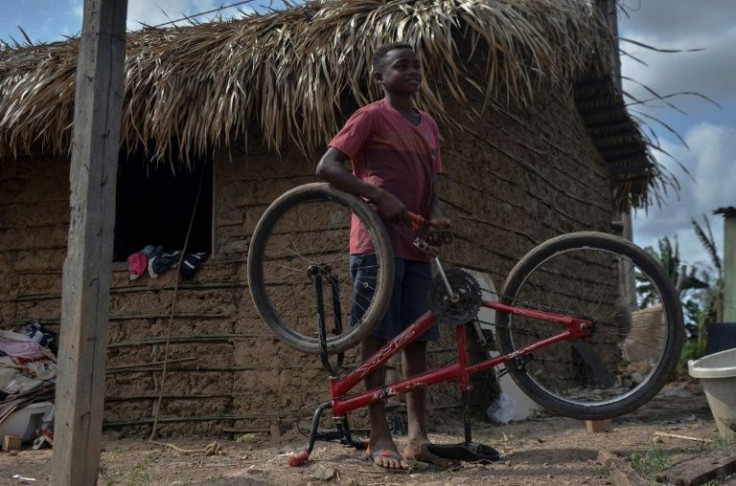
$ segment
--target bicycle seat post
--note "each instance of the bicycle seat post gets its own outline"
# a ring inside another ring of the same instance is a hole
[[[452,302],[458,302],[459,297],[453,290],[446,275],[438,256],[439,250],[437,247],[431,245],[421,238],[417,237],[413,243],[415,247],[433,256],[433,261],[440,277]]]
[[[439,259],[437,256],[434,256],[433,260],[436,267],[439,275],[443,282],[451,301],[456,303],[459,299],[459,295],[454,292],[450,284]]]

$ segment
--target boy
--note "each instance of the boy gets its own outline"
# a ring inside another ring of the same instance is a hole
[[[412,47],[406,44],[389,44],[378,49],[373,60],[373,78],[384,90],[384,98],[356,111],[329,144],[329,148],[318,164],[316,174],[337,188],[368,199],[375,207],[385,224],[394,250],[396,273],[391,303],[385,317],[371,336],[362,343],[361,357],[366,360],[428,309],[428,290],[432,280],[431,257],[412,246],[414,235],[410,228],[409,211],[419,214],[438,226],[449,227],[450,221],[442,216],[434,187],[435,177],[441,170],[438,126],[429,115],[416,109],[412,98],[421,85],[420,63]],[[389,432],[383,400],[369,405],[370,431],[370,453],[376,465],[389,469],[406,469],[410,459],[429,461],[442,466],[442,461],[428,450],[429,441],[426,429],[426,390],[422,388],[407,393],[408,443],[401,455]],[[376,257],[370,253],[370,244],[362,237],[360,227],[351,229],[351,270],[355,283],[356,298],[366,290],[359,283],[365,279]],[[405,348],[402,357],[402,365],[405,376],[412,376],[426,370],[426,341],[439,339],[437,324]],[[382,367],[366,378],[366,388],[371,389],[384,385],[384,371]],[[343,164],[349,159],[353,162],[352,175]]]

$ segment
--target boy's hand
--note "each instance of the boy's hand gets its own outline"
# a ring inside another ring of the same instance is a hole
[[[438,217],[430,219],[430,224],[437,227],[445,229],[449,228],[451,225],[451,221],[449,218],[443,217]]]
[[[452,241],[452,235],[448,229],[451,225],[451,221],[449,218],[441,217],[436,217],[429,220],[430,226],[430,230],[427,234],[426,238],[429,243],[434,246],[440,246],[445,243],[448,243]]]
[[[376,205],[379,212],[390,222],[396,224],[403,224],[411,227],[411,221],[408,210],[407,210],[402,201],[392,194],[386,191],[381,191],[380,196],[372,200]]]

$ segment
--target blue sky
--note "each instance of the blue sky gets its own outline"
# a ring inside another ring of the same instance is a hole
[[[709,261],[691,228],[690,220],[705,214],[710,218],[718,245],[722,252],[722,217],[712,215],[713,210],[722,206],[736,206],[736,170],[732,170],[736,157],[736,60],[736,1],[730,0],[619,0],[623,10],[619,13],[620,36],[663,49],[703,49],[697,52],[659,53],[622,41],[622,49],[645,64],[625,55],[622,60],[623,75],[639,82],[624,81],[624,89],[639,99],[652,98],[638,82],[663,95],[681,92],[697,92],[716,101],[720,108],[695,96],[677,96],[671,100],[684,114],[657,102],[647,106],[630,106],[632,110],[657,118],[676,130],[687,143],[687,147],[664,127],[640,114],[633,113],[649,123],[669,156],[654,152],[658,161],[675,175],[681,184],[679,194],[669,193],[661,207],[654,206],[636,213],[634,219],[634,240],[641,246],[656,245],[657,238],[678,236],[683,261],[691,264]],[[2,15],[0,19],[0,39],[11,43],[11,37],[23,41],[19,24],[34,41],[62,40],[64,35],[76,35],[81,29],[82,0],[2,0]],[[152,25],[237,2],[217,0],[128,0],[128,30],[136,30],[143,23]],[[236,8],[223,11],[224,16],[238,16]],[[252,5],[267,4],[267,0],[256,0]],[[680,169],[679,164],[685,167],[689,174]]]
[[[724,206],[736,206],[736,65],[736,2],[728,0],[622,0],[626,12],[619,16],[620,36],[663,49],[703,49],[697,52],[663,53],[655,52],[624,42],[620,43],[623,50],[646,63],[642,64],[625,55],[622,59],[622,73],[662,95],[681,92],[697,92],[717,102],[720,108],[695,96],[679,96],[671,101],[685,113],[680,113],[658,102],[647,108],[630,107],[661,120],[676,130],[687,144],[687,148],[672,134],[655,122],[650,122],[660,139],[662,146],[672,157],[654,152],[659,162],[673,172],[682,186],[680,194],[670,194],[663,205],[636,213],[634,227],[635,241],[641,245],[656,244],[657,237],[678,235],[683,261],[693,264],[708,260],[691,228],[690,218],[700,219],[704,213],[710,218],[719,250],[723,250],[723,218],[711,215],[714,209]],[[638,98],[650,98],[642,87],[630,81],[624,81],[624,89]],[[689,175],[679,168],[678,162],[686,168]]]

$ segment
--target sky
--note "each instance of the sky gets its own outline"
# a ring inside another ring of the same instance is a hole
[[[678,238],[682,261],[689,264],[704,265],[710,261],[693,231],[690,219],[702,220],[704,214],[709,220],[721,255],[723,250],[723,218],[712,214],[714,209],[724,206],[736,206],[736,170],[730,170],[736,157],[736,55],[736,0],[620,0],[619,25],[621,41],[624,90],[632,96],[629,111],[643,123],[644,129],[664,151],[653,153],[658,162],[678,180],[681,189],[663,194],[663,202],[634,213],[634,241],[641,246],[656,246],[660,237]],[[0,39],[12,45],[12,39],[24,41],[19,25],[33,41],[55,41],[80,32],[82,19],[83,0],[0,0]],[[127,28],[134,31],[143,24],[154,25],[239,2],[234,0],[129,0]],[[693,95],[679,95],[668,99],[676,108],[659,101],[641,105],[632,101],[652,98],[647,88],[663,96],[679,93],[698,93],[712,101]],[[664,53],[640,47],[626,39],[649,45],[661,50],[679,50],[684,52]],[[267,0],[256,0],[239,8],[247,11],[251,6],[268,4]],[[236,7],[220,12],[225,17],[240,16]],[[215,14],[198,18],[205,22]]]
[[[660,145],[668,155],[654,151],[655,158],[678,179],[681,188],[678,194],[669,193],[660,208],[655,205],[645,211],[637,211],[634,218],[634,241],[641,246],[656,245],[659,238],[678,236],[682,261],[689,264],[707,264],[710,260],[692,231],[691,218],[703,223],[703,213],[710,221],[719,253],[723,255],[723,217],[712,214],[713,210],[725,206],[736,206],[736,89],[736,3],[732,0],[622,0],[624,11],[619,14],[619,36],[664,50],[699,51],[693,52],[663,53],[642,48],[623,40],[619,47],[629,55],[622,56],[622,75],[632,80],[624,80],[624,90],[638,100],[653,98],[642,86],[646,86],[661,95],[688,92],[698,93],[714,101],[718,106],[698,96],[679,96],[669,99],[682,113],[660,102],[653,103],[651,107],[629,105],[630,114],[644,119],[657,135]],[[657,118],[676,132],[685,143],[663,125],[643,115]]]

